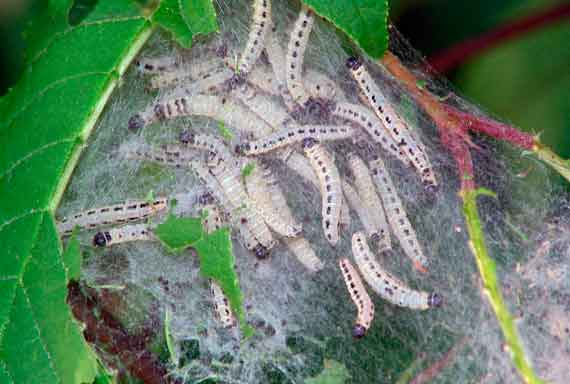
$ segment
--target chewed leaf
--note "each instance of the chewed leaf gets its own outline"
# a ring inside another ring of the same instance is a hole
[[[388,33],[387,22],[389,6],[387,1],[365,0],[303,0],[309,6],[318,14],[331,22],[348,35],[368,54],[375,58],[381,57],[384,53],[388,46]]]
[[[165,222],[158,225],[154,232],[162,243],[172,252],[178,252],[196,244],[204,235],[201,220],[201,218],[185,217],[180,218],[172,215],[171,214]]]

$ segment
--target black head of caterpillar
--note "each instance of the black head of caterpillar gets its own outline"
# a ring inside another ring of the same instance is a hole
[[[316,139],[312,138],[304,138],[302,144],[304,149],[305,148],[310,148],[317,144],[318,142]]]
[[[179,136],[179,141],[183,144],[194,144],[195,140],[195,134],[189,131],[189,130],[185,130],[181,132]]]
[[[135,132],[144,127],[145,123],[144,119],[143,118],[140,114],[136,114],[129,119],[128,124],[128,129],[134,132]]]
[[[346,66],[350,69],[354,71],[358,70],[362,65],[362,61],[357,57],[356,56],[352,56],[348,58],[346,62]]]
[[[443,297],[439,294],[435,293],[431,293],[428,298],[428,306],[431,308],[438,308],[442,306],[443,302]]]
[[[200,195],[197,200],[199,205],[205,205],[214,204],[215,202],[215,200],[211,193],[207,192]]]
[[[359,324],[355,324],[353,328],[352,329],[352,336],[357,339],[359,339],[366,335],[367,330],[363,325]]]
[[[104,247],[107,243],[107,242],[111,240],[111,236],[110,236],[109,232],[99,232],[94,235],[93,240],[93,245],[97,247]]]
[[[253,251],[257,259],[262,260],[266,259],[268,258],[270,254],[270,250],[260,244],[257,244],[253,250]]]

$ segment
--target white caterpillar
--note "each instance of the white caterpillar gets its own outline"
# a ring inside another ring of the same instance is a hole
[[[319,271],[324,267],[324,263],[319,259],[311,245],[304,237],[300,236],[295,238],[287,238],[283,239],[284,242],[291,251],[294,254],[301,264],[311,272],[315,272]]]
[[[222,161],[221,160],[218,164],[210,168],[211,171],[220,184],[222,189],[232,205],[234,211],[239,210],[240,215],[245,219],[245,223],[248,227],[255,238],[268,250],[272,248],[276,243],[262,218],[254,208],[254,205],[251,200],[247,195],[241,179],[241,168]]]
[[[292,120],[292,118],[284,107],[280,103],[264,94],[257,91],[254,87],[245,83],[237,87],[232,93],[233,96],[240,101],[250,110],[272,127],[273,130],[280,130],[287,122]]]
[[[169,71],[159,73],[150,80],[151,84],[151,88],[157,89],[162,88],[169,87],[186,83],[190,80],[196,80],[200,79],[205,80],[212,76],[212,73],[219,73],[223,71],[219,59],[208,58],[204,60],[195,61],[181,67],[176,68]],[[228,70],[231,74],[232,70]]]
[[[186,130],[180,133],[179,139],[180,143],[184,146],[180,149],[191,148],[208,152],[210,154],[209,161],[218,161],[218,159],[229,163],[233,160],[232,156],[225,144],[217,137],[209,134],[196,134],[188,130]],[[176,148],[175,146],[171,146],[171,148]]]
[[[140,200],[128,200],[124,203],[92,209],[77,213],[61,220],[57,222],[57,228],[59,233],[63,236],[71,234],[76,225],[81,229],[93,229],[97,227],[128,223],[143,220],[166,209],[168,205],[166,198],[157,198],[152,201]]]
[[[380,236],[377,229],[376,224],[372,218],[372,212],[369,211],[355,189],[347,182],[344,180],[342,180],[342,187],[345,199],[349,206],[355,211],[358,216],[361,223],[368,237],[376,242],[380,241]]]
[[[427,271],[429,264],[428,260],[425,256],[418,241],[414,230],[408,218],[398,194],[382,160],[378,158],[370,163],[371,173],[379,194],[382,200],[390,225],[402,248],[406,254],[412,261],[416,269],[423,272]]]
[[[219,207],[215,204],[207,204],[202,207],[201,212],[203,216],[202,225],[207,233],[211,233],[221,228],[222,224],[222,216]]]
[[[253,16],[247,43],[238,63],[238,73],[241,75],[247,75],[259,57],[263,49],[265,40],[271,28],[271,4],[270,0],[253,0]]]
[[[303,144],[305,154],[309,159],[312,167],[318,178],[319,182],[322,199],[322,224],[326,239],[332,246],[336,245],[339,239],[339,220],[342,203],[342,194],[340,176],[337,168],[332,157],[326,149],[312,139],[306,139]]]
[[[154,104],[154,106],[130,118],[128,123],[129,129],[139,129],[153,122],[160,120],[169,119],[181,116],[205,116],[222,122],[241,131],[261,136],[269,134],[272,130],[270,126],[250,111],[224,96],[200,95],[193,95],[174,98]]]
[[[383,125],[374,114],[364,107],[356,104],[340,102],[336,104],[336,105],[332,112],[332,115],[342,118],[357,124],[364,128],[373,139],[373,140],[381,145],[384,150],[399,159],[404,164],[409,166],[410,162],[403,150],[398,145]]]
[[[315,70],[307,70],[303,80],[304,84],[304,88],[309,95],[314,98],[318,98],[328,100],[333,100],[338,96],[341,98],[345,98],[341,91],[333,80],[323,73]]]
[[[377,240],[380,253],[391,249],[391,244],[389,226],[385,216],[384,209],[373,182],[368,167],[361,158],[351,153],[348,156],[348,164],[354,179],[355,186],[359,196],[364,204],[364,209],[369,212],[375,228],[377,229],[379,238]]]
[[[433,169],[425,152],[422,144],[414,139],[405,122],[396,111],[376,84],[368,71],[359,59],[352,57],[347,60],[347,66],[351,69],[351,73],[377,115],[386,127],[400,147],[405,147],[404,151],[412,163],[417,169],[423,182],[428,188],[432,189],[437,187],[437,181]]]
[[[314,23],[314,19],[312,11],[303,4],[299,16],[294,25],[288,45],[286,57],[286,81],[289,91],[295,102],[304,106],[309,99],[309,95],[304,88],[302,72],[303,68],[304,55],[312,28]]]
[[[212,279],[210,279],[210,292],[212,296],[214,309],[214,313],[216,318],[221,324],[225,328],[230,328],[235,326],[237,322],[232,312],[230,307],[229,302],[223,292],[222,288]]]
[[[362,338],[366,333],[370,327],[374,318],[374,305],[361,279],[356,270],[347,258],[343,258],[339,260],[339,266],[344,279],[345,284],[352,300],[357,308],[357,317],[352,332],[352,336],[355,338]]]
[[[167,97],[172,98],[192,95],[196,94],[215,93],[220,92],[224,90],[228,81],[231,79],[234,74],[230,69],[224,67],[216,70],[212,70],[191,81],[184,81],[191,79],[188,77],[180,79],[179,84]],[[163,84],[170,81],[171,83],[176,84],[176,82],[173,77],[168,77],[173,73],[167,73],[151,79],[151,88],[164,88]]]
[[[443,300],[439,294],[415,290],[411,289],[402,282],[384,270],[376,260],[369,248],[363,233],[355,232],[352,238],[352,252],[359,269],[370,287],[384,299],[396,305],[413,309],[425,310],[429,308],[441,306]]]
[[[344,125],[335,126],[323,125],[305,125],[303,126],[293,126],[266,136],[258,140],[243,143],[238,149],[243,155],[252,156],[262,154],[303,141],[307,139],[315,139],[321,141],[327,141],[347,139],[354,135],[354,128]]]
[[[180,63],[178,59],[168,56],[162,56],[164,57],[146,58],[142,58],[135,61],[135,64],[138,71],[145,74],[158,74],[166,72],[174,71],[179,67]]]
[[[133,224],[98,232],[93,236],[93,245],[99,247],[107,247],[118,244],[123,243],[137,241],[149,241],[154,239],[149,229],[148,224]]]
[[[268,170],[258,163],[254,163],[255,165],[251,173],[245,179],[248,194],[252,201],[255,210],[259,212],[269,227],[279,234],[286,237],[297,237],[300,233],[302,229],[301,225],[295,222],[286,203],[285,198],[283,194]],[[272,184],[268,184],[271,180]]]

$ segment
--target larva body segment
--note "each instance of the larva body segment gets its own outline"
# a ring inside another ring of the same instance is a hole
[[[312,97],[317,99],[332,100],[338,96],[341,98],[345,98],[341,91],[333,80],[323,73],[315,70],[307,70],[304,79],[304,87],[307,93]]]
[[[254,208],[254,205],[251,200],[247,195],[241,179],[241,171],[239,167],[233,166],[225,162],[221,161],[215,166],[210,168],[212,173],[219,182],[224,193],[228,198],[233,207],[233,211],[238,211],[247,226],[255,238],[268,250],[272,248],[276,243],[263,219]]]
[[[339,239],[339,224],[340,212],[342,204],[342,192],[339,172],[330,153],[322,146],[311,139],[307,139],[304,143],[304,151],[309,160],[314,171],[317,175],[319,182],[322,199],[322,223],[325,237],[330,244],[335,246]]]
[[[350,210],[347,202],[345,198],[343,196],[342,203],[340,214],[340,225],[343,229],[349,227],[351,223]]]
[[[203,216],[202,225],[207,233],[211,233],[221,228],[222,226],[222,216],[219,207],[215,204],[207,204],[202,207],[201,212]]]
[[[429,188],[436,188],[438,184],[433,169],[422,144],[414,138],[406,123],[400,116],[378,86],[377,86],[369,72],[360,60],[352,57],[348,59],[347,64],[351,70],[352,75],[371,106],[378,117],[386,127],[394,139],[403,150],[417,170],[424,184]]]
[[[356,213],[365,231],[368,238],[378,241],[380,238],[379,232],[372,217],[371,212],[367,208],[363,201],[356,191],[353,186],[349,184],[346,180],[342,180],[342,187],[345,199],[348,204]]]
[[[251,86],[245,83],[233,91],[232,95],[246,106],[250,110],[272,127],[273,130],[280,130],[286,123],[292,119],[288,112],[281,104],[265,95],[258,92]]]
[[[295,238],[287,238],[283,239],[283,240],[287,246],[296,257],[301,264],[311,272],[315,272],[319,271],[324,267],[324,263],[319,259],[311,245],[304,237],[300,236]]]
[[[155,57],[153,58],[149,57],[141,58],[135,61],[135,64],[138,71],[144,74],[159,74],[167,72],[175,71],[180,65],[179,60],[173,57],[169,56],[165,56],[161,57]]]
[[[374,305],[357,271],[346,257],[339,260],[339,266],[346,286],[352,300],[357,308],[357,317],[352,332],[352,336],[355,338],[359,338],[363,337],[371,326],[374,316]]]
[[[321,141],[326,141],[341,140],[349,138],[354,135],[354,128],[344,125],[335,126],[331,125],[309,125],[297,126],[297,125],[271,134],[263,137],[261,139],[243,143],[239,149],[247,156],[253,156],[262,154],[301,142],[307,139],[315,139]]]
[[[57,222],[57,228],[60,235],[65,236],[71,234],[76,225],[82,229],[93,229],[101,226],[105,226],[130,223],[143,220],[160,212],[166,210],[169,201],[165,198],[158,198],[151,201],[143,200],[129,200],[123,203],[104,207],[90,209],[67,217]]]
[[[399,148],[397,143],[376,116],[365,107],[356,104],[341,102],[336,104],[332,112],[332,115],[352,122],[364,128],[374,141],[380,144],[385,151],[402,161],[406,166],[410,164],[410,161],[402,149]]]
[[[209,159],[211,161],[224,161],[229,163],[234,160],[226,145],[216,136],[207,134],[196,134],[188,130],[184,130],[180,135],[179,140],[181,144],[180,150],[184,150],[186,147],[208,152],[210,154]],[[174,145],[172,148],[176,148]]]
[[[232,77],[234,72],[227,68],[220,68],[202,75],[190,83],[188,84],[183,83],[172,92],[172,97],[200,94],[213,93],[221,92]],[[153,87],[158,81],[156,77],[151,80],[151,87]],[[159,88],[158,86],[153,88]],[[168,74],[163,75],[167,76]]]
[[[195,95],[191,96],[185,96],[169,99],[155,104],[150,108],[133,116],[129,121],[129,129],[138,129],[157,121],[183,116],[205,116],[224,123],[229,126],[234,127],[240,131],[260,136],[269,134],[272,130],[270,126],[250,111],[228,98],[223,96],[203,95]]]
[[[224,328],[230,328],[236,326],[237,322],[231,310],[230,304],[225,295],[221,287],[212,279],[210,279],[210,292],[212,297],[214,309],[214,313],[216,318]]]
[[[378,158],[370,163],[371,174],[381,199],[389,222],[393,232],[398,239],[401,246],[405,253],[412,261],[416,269],[425,273],[429,265],[429,261],[424,254],[418,241],[415,231],[410,222],[387,170],[382,160]]]
[[[287,87],[295,102],[303,106],[308,101],[310,96],[304,88],[302,72],[303,72],[303,64],[305,51],[308,43],[309,38],[314,22],[313,12],[306,6],[302,5],[299,16],[294,25],[288,45],[286,57],[286,79]]]
[[[390,237],[389,225],[387,221],[382,203],[376,191],[376,188],[370,174],[368,167],[361,158],[353,154],[349,154],[348,159],[348,164],[354,179],[356,190],[364,205],[364,209],[369,212],[374,226],[378,232],[378,239],[376,239],[378,243],[379,251],[382,252],[392,249]]]
[[[190,161],[192,160],[193,154],[186,150],[181,150],[176,146],[167,145],[158,147],[144,145],[140,147],[124,151],[125,158],[131,160],[144,160],[162,165],[166,165],[178,168],[187,168]]]
[[[149,229],[148,224],[142,223],[144,224],[135,224],[114,228],[96,233],[93,238],[93,245],[99,247],[107,247],[118,244],[123,243],[137,241],[149,241],[154,239]]]
[[[313,185],[318,191],[319,186],[315,172],[313,169],[309,160],[298,152],[294,151],[290,155],[285,161],[285,165],[299,175],[307,182]]]
[[[302,229],[300,225],[294,221],[283,195],[278,185],[274,184],[270,186],[269,181],[268,170],[264,169],[259,163],[255,163],[253,170],[245,179],[248,194],[254,206],[253,208],[262,216],[267,225],[277,233],[282,236],[289,237],[295,237],[299,235]]]
[[[363,232],[355,232],[352,238],[352,251],[356,262],[364,278],[373,290],[377,293],[384,299],[395,305],[412,309],[424,310],[433,307],[439,307],[442,303],[442,299],[440,295],[411,289],[398,279],[383,269],[379,263],[375,260],[375,257],[370,250]]]
[[[207,58],[202,60],[197,60],[169,71],[157,73],[150,81],[151,87],[156,89],[169,87],[179,85],[191,80],[205,80],[213,76],[214,73],[221,73],[225,70],[225,72],[229,72],[231,77],[232,71],[226,68],[220,67],[220,61],[212,58]]]
[[[245,75],[249,73],[264,48],[265,40],[272,26],[271,19],[271,0],[253,0],[253,13],[252,22],[246,46],[242,54],[238,63],[238,71],[240,75]]]

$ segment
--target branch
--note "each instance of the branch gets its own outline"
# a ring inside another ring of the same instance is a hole
[[[459,43],[439,53],[428,59],[429,64],[438,72],[448,72],[468,60],[504,42],[545,26],[570,17],[570,4],[562,4],[537,14],[526,17],[501,26],[482,35]]]

